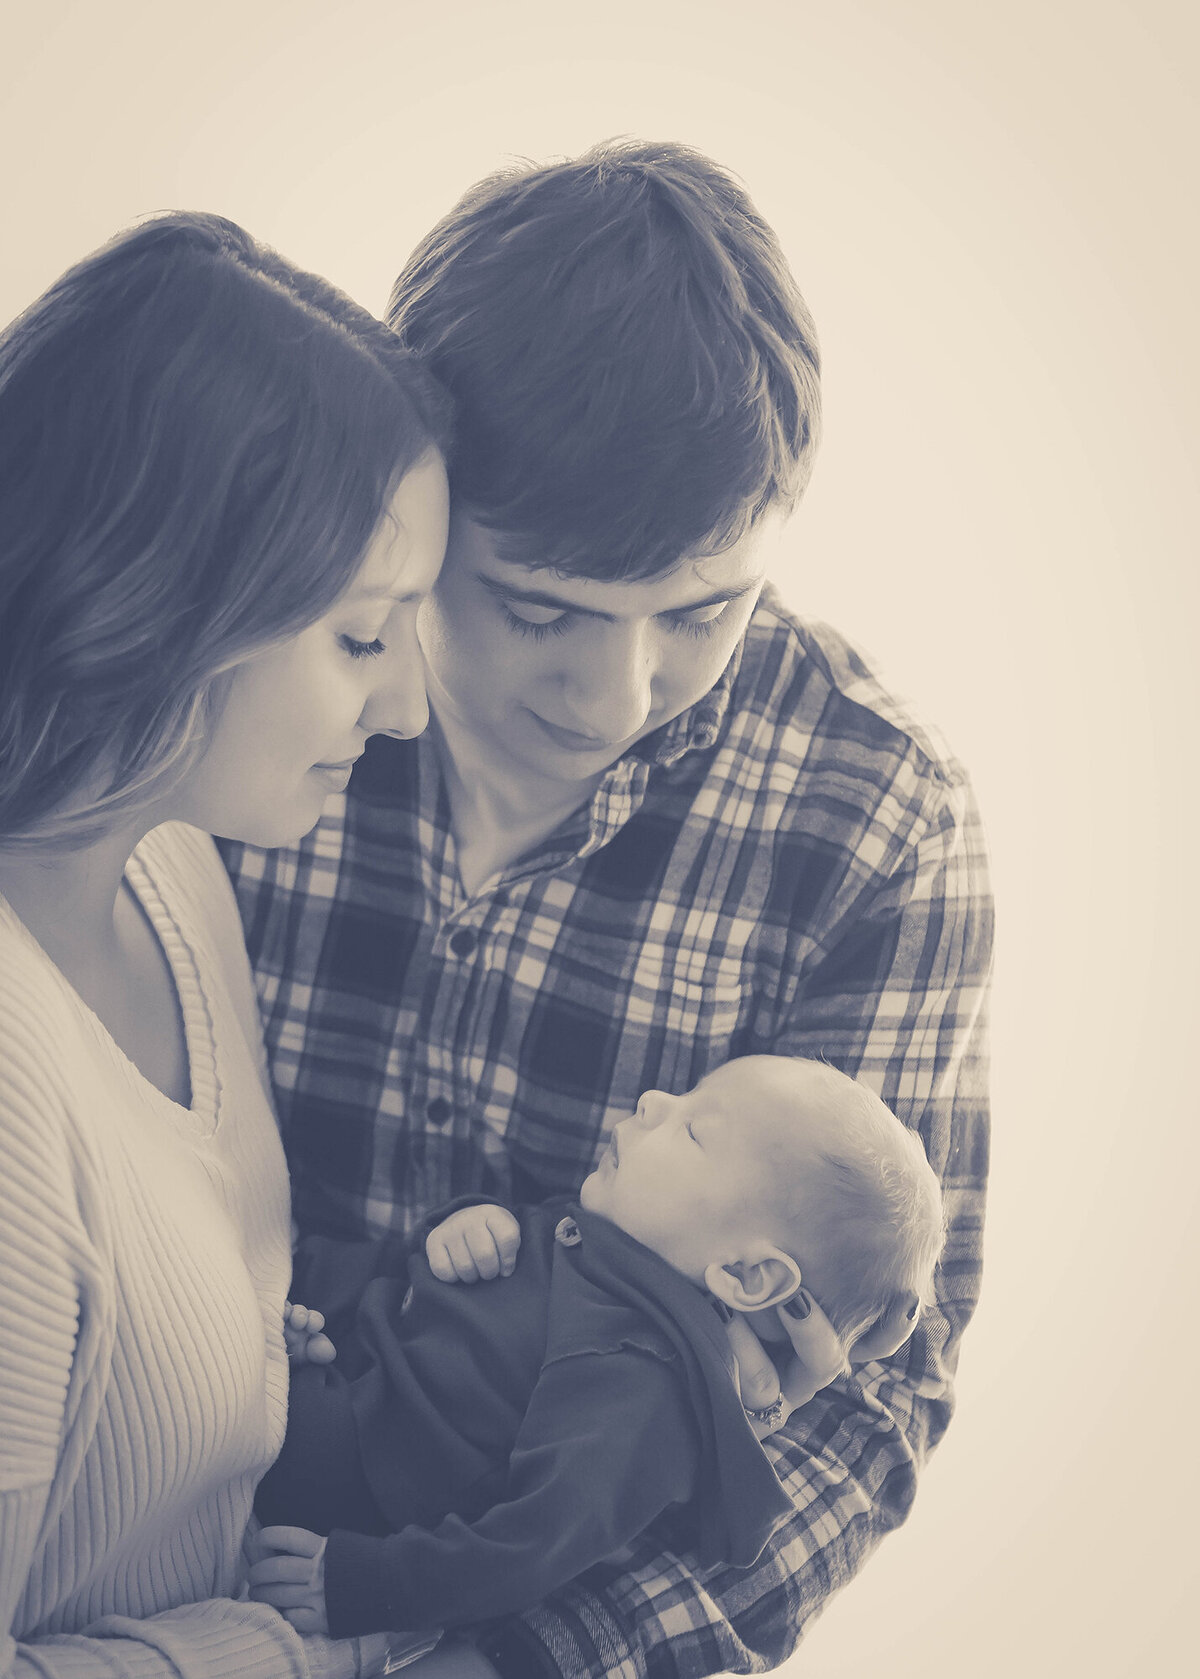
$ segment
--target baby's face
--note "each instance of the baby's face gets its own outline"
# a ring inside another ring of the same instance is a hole
[[[776,1241],[769,1231],[772,1174],[784,1157],[789,1179],[802,1177],[806,1127],[798,1112],[794,1074],[786,1082],[758,1059],[717,1069],[690,1092],[677,1096],[654,1090],[646,1092],[633,1115],[615,1125],[608,1148],[580,1191],[583,1208],[602,1214],[699,1284],[709,1263],[724,1264],[741,1258],[757,1240]]]

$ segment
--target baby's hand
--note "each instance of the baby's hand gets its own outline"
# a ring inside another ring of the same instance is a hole
[[[257,1537],[257,1549],[269,1548],[274,1554],[262,1558],[251,1566],[249,1572],[249,1595],[252,1600],[272,1605],[301,1635],[328,1634],[324,1592],[324,1567],[325,1539],[305,1529],[287,1526],[272,1526],[261,1529]]]
[[[516,1217],[505,1208],[492,1204],[480,1204],[461,1209],[449,1216],[431,1232],[426,1241],[426,1258],[435,1277],[446,1282],[473,1282],[512,1275],[520,1243],[520,1228]]]
[[[332,1341],[323,1333],[325,1320],[320,1312],[288,1301],[284,1308],[284,1339],[289,1362],[295,1364],[305,1363],[330,1364],[337,1355]]]

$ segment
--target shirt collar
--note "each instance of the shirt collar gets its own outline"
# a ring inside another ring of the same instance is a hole
[[[631,750],[631,755],[657,766],[670,766],[691,750],[705,750],[716,744],[729,709],[733,687],[743,658],[745,640],[743,636],[714,686],[688,709],[641,740]]]

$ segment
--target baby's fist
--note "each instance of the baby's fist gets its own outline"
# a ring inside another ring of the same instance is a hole
[[[329,1631],[324,1600],[324,1557],[327,1540],[304,1529],[286,1526],[274,1526],[261,1529],[257,1537],[260,1558],[249,1569],[249,1595],[252,1600],[269,1604],[278,1610],[300,1635],[320,1634],[327,1635]],[[272,1554],[260,1555],[267,1547]]]
[[[516,1217],[505,1208],[494,1204],[481,1204],[459,1209],[437,1226],[426,1239],[426,1258],[435,1277],[445,1282],[474,1282],[512,1275],[520,1243],[520,1228]]]

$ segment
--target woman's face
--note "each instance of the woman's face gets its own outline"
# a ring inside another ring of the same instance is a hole
[[[442,459],[432,450],[404,477],[377,528],[355,579],[321,618],[290,638],[254,654],[231,670],[226,698],[203,757],[171,796],[168,814],[224,837],[271,847],[294,841],[314,827],[327,796],[343,787],[370,734],[419,735],[428,721],[423,663],[415,632],[416,611],[437,578],[446,543],[449,493]]]

